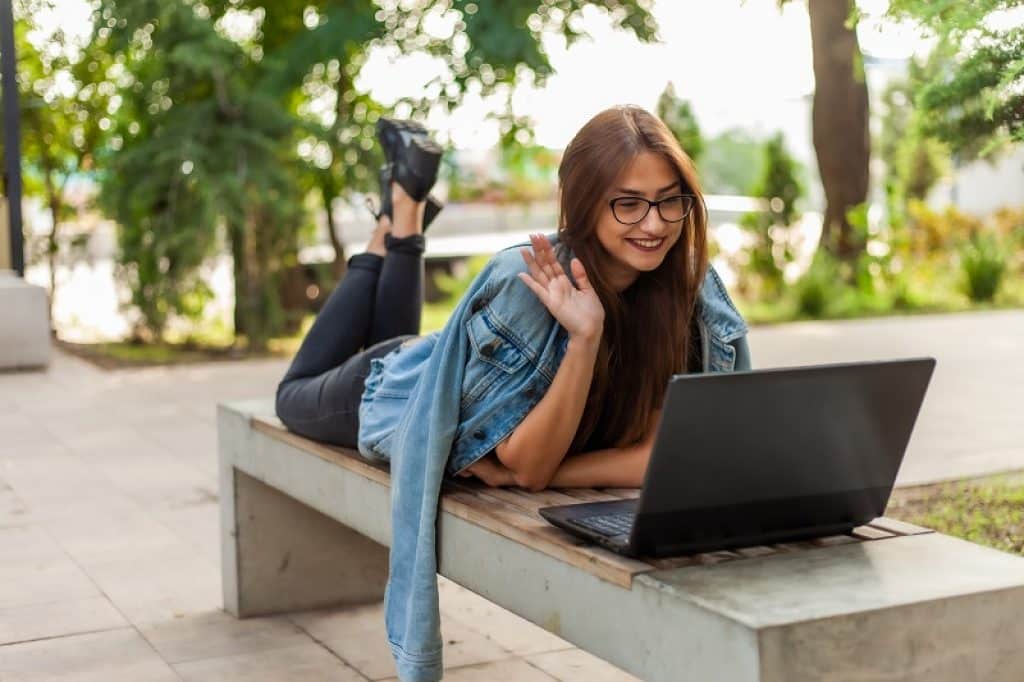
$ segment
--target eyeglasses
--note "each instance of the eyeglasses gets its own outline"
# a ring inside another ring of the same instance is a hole
[[[609,202],[613,215],[618,222],[627,225],[633,225],[644,220],[652,207],[656,207],[659,215],[665,222],[678,222],[683,220],[692,210],[695,200],[694,195],[674,195],[655,201],[651,201],[645,198],[632,196],[625,196],[613,198]]]

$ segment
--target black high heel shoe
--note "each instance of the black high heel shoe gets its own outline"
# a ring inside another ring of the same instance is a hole
[[[376,221],[383,215],[386,215],[389,219],[393,217],[391,195],[392,169],[391,164],[385,164],[379,172],[380,191],[379,189],[380,207],[375,207],[371,199],[366,199],[366,206]],[[427,194],[422,230],[424,234],[431,223],[444,206],[432,195]]]
[[[412,121],[403,121],[382,117],[377,121],[376,132],[388,163],[394,165],[393,178],[399,182],[409,195],[417,201],[423,201],[436,179],[442,153],[441,147],[431,140],[427,131],[423,126]]]
[[[429,190],[436,181],[443,151],[441,147],[429,137],[428,130],[418,123],[382,117],[376,123],[376,133],[386,157],[387,164],[391,166],[391,176],[416,201],[428,201],[426,213],[431,219],[442,209],[442,203],[429,196]],[[429,222],[425,216],[425,225]],[[387,193],[382,191],[383,198]],[[382,204],[387,202],[382,198]]]

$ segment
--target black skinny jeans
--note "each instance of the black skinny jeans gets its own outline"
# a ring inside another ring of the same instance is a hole
[[[385,355],[403,342],[418,334],[421,320],[424,276],[423,264],[424,238],[420,234],[399,239],[387,234],[385,242],[387,253],[385,257],[368,253],[356,255],[349,259],[347,273],[323,306],[277,389],[276,414],[290,430],[316,440],[346,447],[356,447],[358,432],[358,411],[371,360]]]

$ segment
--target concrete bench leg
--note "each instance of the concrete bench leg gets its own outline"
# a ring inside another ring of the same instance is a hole
[[[238,617],[244,617],[330,606],[362,604],[382,600],[388,573],[388,549],[233,467],[222,468],[222,476],[233,477],[233,485],[221,485],[223,594],[225,610]]]

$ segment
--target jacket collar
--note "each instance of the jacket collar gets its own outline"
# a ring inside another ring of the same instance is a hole
[[[702,321],[709,331],[720,340],[727,343],[747,334],[748,328],[742,317],[735,307],[726,290],[716,270],[709,264],[699,298],[699,314]]]

